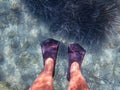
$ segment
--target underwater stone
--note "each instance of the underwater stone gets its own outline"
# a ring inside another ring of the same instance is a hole
[[[37,63],[36,60],[37,62],[36,56],[30,53],[25,51],[26,52],[22,52],[19,57],[17,61],[16,62],[16,63],[19,67],[23,69],[31,67],[31,65]]]
[[[8,26],[8,23],[7,16],[9,13],[8,12],[10,11],[5,8],[1,8],[0,6],[0,28],[3,29]],[[1,4],[1,3],[0,2],[0,4]]]
[[[3,64],[4,62],[4,58],[3,54],[0,53],[0,64]]]
[[[21,76],[23,77],[22,78],[26,85],[27,86],[31,84],[29,83],[34,81],[32,79],[36,77],[34,74],[28,74],[30,75],[26,74]]]
[[[8,14],[7,19],[11,24],[19,24],[20,20],[20,15],[21,17],[20,10],[18,8],[14,8],[14,9],[9,10],[9,12],[12,12]]]
[[[14,37],[16,33],[14,31],[10,31],[8,34],[9,39],[10,38],[13,38]]]
[[[2,68],[0,68],[0,81],[4,80],[5,78],[4,71],[3,73]]]
[[[12,90],[14,89],[10,88],[10,84],[9,86],[7,82],[4,82],[0,81],[0,90]]]
[[[0,27],[1,29],[5,28],[5,24],[0,21]]]
[[[30,44],[29,40],[28,42],[27,40],[25,43],[24,41],[22,48],[26,48],[25,49],[29,48]]]
[[[24,52],[20,54],[19,58],[16,63],[16,64],[22,68],[24,68],[28,66],[30,59],[30,54],[26,52]]]
[[[19,42],[15,40],[12,40],[11,43],[11,48],[18,48],[19,44]]]

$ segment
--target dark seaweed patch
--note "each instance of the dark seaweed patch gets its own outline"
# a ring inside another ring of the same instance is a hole
[[[118,7],[118,6],[115,0],[23,0],[23,2],[30,11],[32,15],[36,17],[39,20],[41,20],[47,24],[50,25],[50,32],[52,32],[52,34],[70,40],[70,39],[78,42],[88,46],[88,48],[90,48],[98,50],[102,45],[106,38],[106,34],[109,34],[112,25],[109,23],[115,20],[114,19],[116,15],[116,11]],[[110,30],[107,30],[108,29]]]

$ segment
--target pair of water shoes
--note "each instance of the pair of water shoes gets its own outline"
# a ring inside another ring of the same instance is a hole
[[[43,61],[45,65],[45,60],[48,58],[52,58],[54,61],[54,68],[53,75],[54,77],[55,67],[56,61],[58,49],[60,44],[60,42],[56,40],[52,39],[48,39],[44,41],[41,43],[41,46],[43,58],[44,61]],[[70,67],[73,62],[78,62],[81,66],[82,60],[83,62],[83,58],[84,56],[86,51],[78,44],[76,43],[72,43],[74,44],[69,44],[68,49],[68,63],[69,61],[68,65],[69,63],[68,68],[67,79],[69,82],[70,78]]]

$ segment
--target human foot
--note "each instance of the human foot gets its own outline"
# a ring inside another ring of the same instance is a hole
[[[68,63],[69,61],[68,69],[67,78],[69,82],[70,78],[70,68],[72,63],[75,62],[79,63],[80,67],[81,65],[86,51],[78,44],[76,43],[72,43],[74,44],[70,44],[68,47]]]
[[[52,58],[54,60],[54,64],[53,75],[54,76],[55,69],[54,71],[56,62],[57,54],[60,42],[56,40],[50,38],[46,40],[41,43],[41,46],[43,58],[44,62],[43,60],[45,66],[45,62],[48,58]]]

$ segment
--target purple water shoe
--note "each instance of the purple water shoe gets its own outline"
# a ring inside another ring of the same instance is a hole
[[[86,51],[78,44],[76,43],[72,43],[74,44],[70,44],[68,47],[68,60],[69,64],[68,62],[68,68],[67,79],[69,82],[70,78],[70,68],[72,63],[74,62],[78,62],[80,65],[81,66],[84,56]]]
[[[58,50],[60,42],[56,40],[50,38],[46,40],[41,43],[41,46],[43,58],[44,62],[43,60],[45,66],[45,60],[48,58],[52,58],[54,61],[54,67],[53,71],[54,69],[53,73],[53,77],[55,72],[55,67],[57,55]]]

